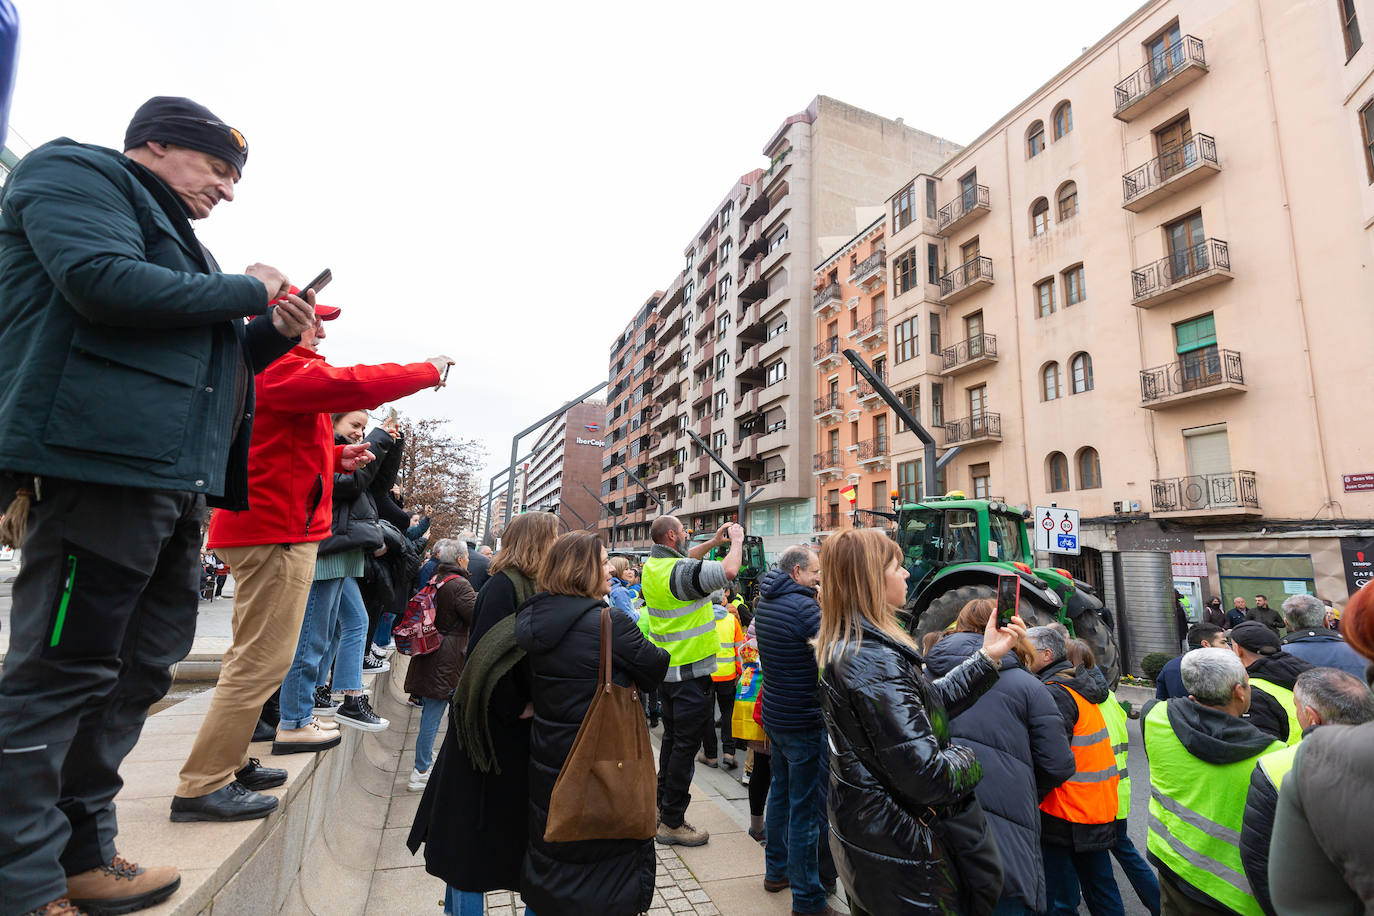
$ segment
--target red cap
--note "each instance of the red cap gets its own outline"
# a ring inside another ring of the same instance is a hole
[[[316,303],[315,308],[315,314],[318,319],[327,321],[336,319],[341,313],[341,307],[332,306]],[[293,285],[289,289],[290,294],[299,296],[302,291]]]

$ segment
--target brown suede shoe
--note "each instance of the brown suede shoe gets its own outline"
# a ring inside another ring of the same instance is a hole
[[[62,898],[26,912],[23,916],[87,916],[83,912],[74,906],[66,897]]]
[[[117,916],[150,907],[170,897],[179,887],[181,880],[176,868],[171,866],[160,866],[147,869],[116,855],[109,864],[79,874],[67,876],[70,902],[93,916]]]

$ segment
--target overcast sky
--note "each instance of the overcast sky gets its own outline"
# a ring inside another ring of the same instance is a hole
[[[1134,11],[1139,0],[1057,0],[1053,2],[872,2],[502,3],[125,0],[18,0],[23,34],[11,129],[33,145],[61,136],[118,148],[133,110],[152,95],[190,95],[246,134],[251,152],[235,202],[221,204],[197,231],[227,271],[262,260],[303,283],[327,265],[336,277],[322,300],[345,308],[323,349],[332,363],[415,361],[441,352],[457,359],[445,392],[419,394],[397,405],[406,414],[451,417],[455,433],[484,441],[494,470],[507,462],[511,434],[605,378],[609,343],[649,294],[668,285],[681,267],[683,247],[742,173],[766,163],[760,148],[782,121],[821,93],[965,144]]]

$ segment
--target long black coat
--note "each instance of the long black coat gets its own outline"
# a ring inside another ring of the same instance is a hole
[[[1035,913],[1046,909],[1045,877],[1040,842],[1041,822],[1038,804],[1042,797],[1075,773],[1075,763],[1057,706],[1044,685],[1021,665],[1013,652],[1003,658],[998,682],[969,709],[952,720],[950,730],[954,743],[971,747],[983,769],[983,778],[974,789],[1002,855],[1004,878],[1003,896],[1017,896]],[[927,670],[934,676],[944,676],[978,651],[984,638],[979,633],[955,633],[944,637],[926,656]]]
[[[853,898],[875,916],[960,913],[962,888],[954,866],[929,823],[931,807],[938,818],[951,806],[970,804],[983,771],[970,748],[951,744],[947,709],[956,716],[996,683],[998,670],[982,656],[933,683],[922,674],[920,655],[865,622],[861,642],[830,658],[821,670],[821,698],[831,749],[829,797],[830,844],[840,877]],[[980,885],[1002,882],[1000,873],[973,878]]]
[[[521,894],[526,904],[541,916],[632,916],[649,909],[655,882],[656,860],[652,840],[607,840],[552,844],[543,840],[551,793],[600,681],[600,611],[606,604],[598,599],[539,593],[522,606],[516,621],[516,640],[528,653],[533,676],[534,720],[530,742],[528,831],[529,847],[522,875]],[[612,615],[612,678],[617,684],[651,690],[659,686],[668,668],[668,653],[648,642],[628,615],[616,613]]]
[[[424,843],[426,870],[457,889],[471,892],[520,888],[520,872],[527,845],[528,771],[531,720],[519,718],[531,698],[529,661],[522,661],[496,685],[488,712],[494,753],[501,773],[476,772],[466,752],[455,743],[453,728],[449,729],[433,767],[407,842],[412,854]],[[473,611],[472,635],[468,644],[468,658],[484,634],[498,621],[516,612],[516,589],[505,572],[493,575],[479,593]]]

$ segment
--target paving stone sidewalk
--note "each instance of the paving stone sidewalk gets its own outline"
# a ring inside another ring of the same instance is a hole
[[[720,916],[721,912],[712,902],[708,894],[672,848],[655,845],[658,862],[655,890],[647,916],[676,916],[680,914],[700,916]],[[527,910],[517,894],[507,891],[497,891],[486,894],[485,908],[487,916],[522,916]]]

